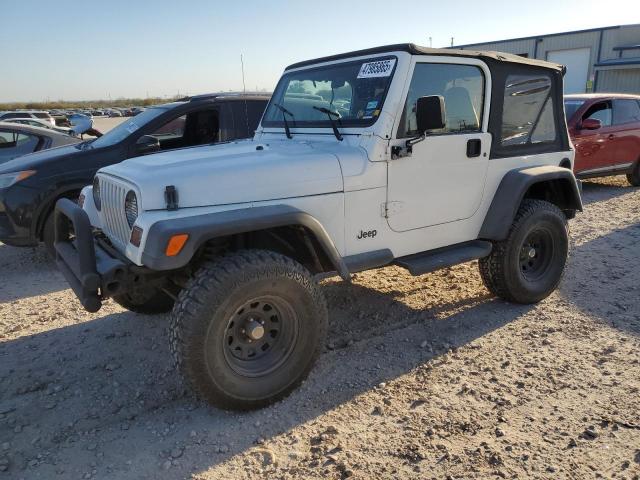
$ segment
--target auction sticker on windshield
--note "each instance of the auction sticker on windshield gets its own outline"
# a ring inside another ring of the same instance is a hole
[[[384,60],[364,63],[361,68],[359,72],[357,77],[358,79],[365,78],[369,78],[386,77],[390,76],[396,61],[396,59],[388,59]]]

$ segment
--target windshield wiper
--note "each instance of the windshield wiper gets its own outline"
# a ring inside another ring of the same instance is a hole
[[[294,120],[295,116],[291,112],[281,105],[277,103],[272,104],[276,107],[282,112],[283,116],[283,121],[286,135],[288,139],[292,139],[293,138],[291,134],[288,122],[286,118],[286,115],[290,115]]]
[[[343,138],[339,131],[333,118],[334,117],[338,118],[339,121],[341,117],[339,113],[328,109],[324,107],[313,106],[313,108],[327,115],[331,124],[334,134],[337,139],[342,142]]]

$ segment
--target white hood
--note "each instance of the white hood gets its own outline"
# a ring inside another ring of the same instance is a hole
[[[137,187],[142,210],[158,210],[166,208],[164,193],[166,186],[173,185],[178,192],[179,208],[256,202],[329,193],[343,191],[343,180],[337,155],[326,151],[315,149],[307,142],[293,140],[262,143],[250,140],[216,145],[182,149],[134,158],[102,169],[99,173],[113,175],[133,184]]]

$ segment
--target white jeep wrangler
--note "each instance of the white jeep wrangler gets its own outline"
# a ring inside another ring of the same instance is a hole
[[[135,158],[99,170],[92,187],[83,189],[83,206],[61,199],[56,206],[56,261],[87,311],[97,311],[107,296],[134,312],[172,311],[170,337],[177,364],[193,388],[209,402],[225,408],[244,409],[262,406],[284,396],[303,380],[322,348],[327,328],[327,308],[315,276],[336,271],[346,282],[354,272],[396,264],[417,275],[478,258],[481,276],[488,290],[510,302],[529,303],[545,299],[559,284],[568,254],[567,220],[582,208],[579,186],[572,172],[573,154],[563,114],[563,66],[501,53],[434,49],[402,43],[293,64],[284,71],[253,140],[192,148]]]

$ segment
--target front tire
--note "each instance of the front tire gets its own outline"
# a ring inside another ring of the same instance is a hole
[[[490,292],[508,301],[525,304],[535,303],[545,298],[555,290],[562,278],[569,250],[569,243],[566,217],[558,207],[546,201],[529,199],[524,199],[515,218],[507,238],[503,241],[495,242],[491,254],[479,260],[479,267],[482,281]]]
[[[324,343],[327,329],[327,307],[321,291],[311,275],[302,265],[287,257],[273,252],[261,250],[247,250],[231,254],[204,264],[181,292],[171,315],[170,340],[176,363],[191,387],[205,400],[221,408],[243,410],[262,407],[285,396],[307,376]]]
[[[634,169],[632,173],[626,175],[626,177],[628,181],[631,185],[636,187],[640,186],[640,162],[639,160],[636,164]]]
[[[112,297],[114,301],[124,308],[130,311],[141,314],[150,315],[166,313],[172,310],[175,302],[171,297],[161,290],[153,286],[137,287],[136,289],[126,293]]]

